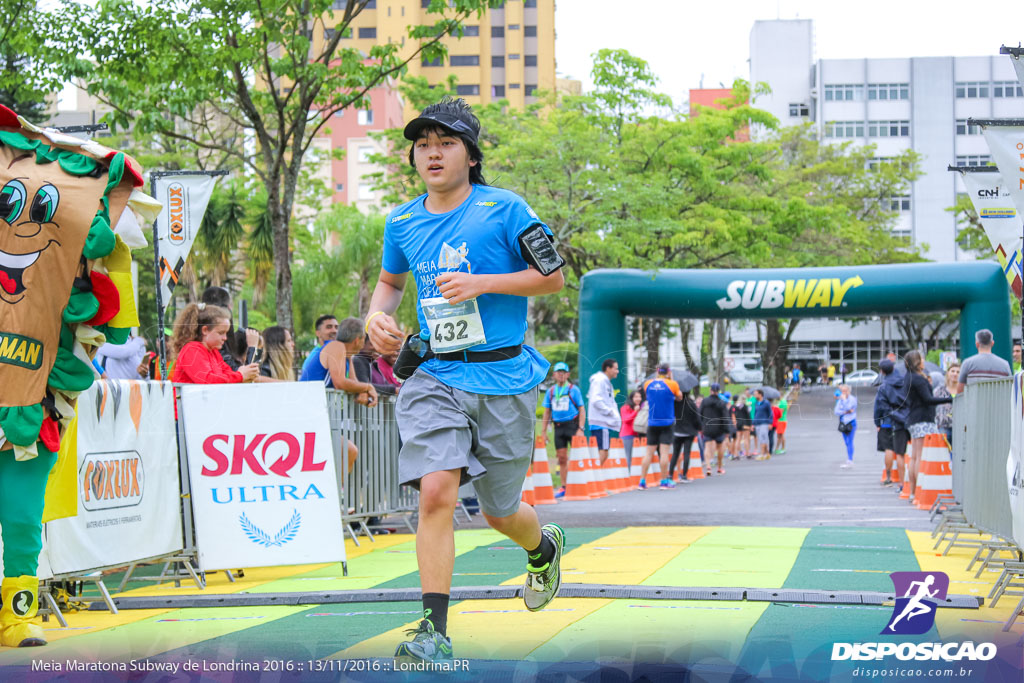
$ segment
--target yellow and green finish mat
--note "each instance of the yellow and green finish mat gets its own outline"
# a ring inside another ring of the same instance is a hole
[[[787,602],[557,598],[543,612],[529,613],[519,599],[452,601],[447,629],[457,658],[470,660],[460,681],[512,675],[525,679],[587,675],[616,667],[627,680],[658,673],[690,672],[724,680],[850,680],[871,675],[857,669],[974,669],[968,680],[1021,681],[1024,616],[1007,632],[1000,630],[1021,597],[1007,594],[993,610],[986,596],[999,574],[993,569],[976,578],[966,568],[974,549],[958,548],[942,557],[928,533],[891,528],[633,527],[625,528],[567,528],[562,583],[893,592],[890,571],[944,572],[950,577],[949,593],[986,597],[981,609],[940,608],[928,633],[912,636],[879,635],[893,613],[893,605],[806,604]],[[20,672],[42,681],[46,664],[75,667],[77,662],[129,663],[138,668],[191,664],[192,669],[165,669],[194,677],[222,662],[255,662],[261,671],[247,674],[258,679],[276,671],[285,680],[306,680],[315,669],[322,680],[351,677],[368,681],[384,676],[395,648],[421,616],[417,602],[371,602],[297,606],[211,607],[178,609],[69,612],[65,629],[52,619],[44,625],[49,644],[45,648],[0,649],[0,674]],[[230,583],[223,572],[211,574],[204,594],[300,592],[419,587],[414,536],[382,535],[357,547],[348,541],[348,576],[343,578],[341,564],[247,569],[244,577]],[[524,581],[525,553],[497,531],[457,530],[453,586],[519,585]],[[962,641],[993,642],[999,653],[989,661],[832,661],[834,643]],[[195,595],[201,592],[188,581],[127,589],[122,596]],[[115,667],[111,676],[132,677]],[[902,680],[898,672],[887,680]]]

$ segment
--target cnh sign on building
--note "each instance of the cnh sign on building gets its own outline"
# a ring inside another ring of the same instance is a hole
[[[1009,361],[1011,344],[1009,295],[1004,274],[996,263],[976,262],[972,263],[909,264],[823,268],[724,270],[595,270],[583,276],[580,292],[580,338],[579,365],[582,390],[586,393],[588,376],[599,370],[604,359],[613,357],[624,370],[628,364],[625,316],[706,319],[746,319],[824,317],[850,318],[960,309],[960,355],[962,359],[974,353],[974,333],[988,327],[997,339],[994,352]],[[621,372],[613,384],[625,395],[628,372]]]

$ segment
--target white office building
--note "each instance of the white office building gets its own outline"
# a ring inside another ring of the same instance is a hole
[[[958,193],[966,192],[959,174],[947,171],[949,165],[981,165],[992,161],[981,129],[967,124],[967,119],[1012,118],[1024,117],[1024,95],[1009,56],[999,55],[996,43],[991,56],[969,57],[871,58],[815,60],[812,20],[770,20],[755,22],[750,35],[750,82],[766,82],[773,92],[756,98],[754,105],[775,115],[784,127],[811,121],[822,140],[875,145],[877,158],[884,159],[911,148],[920,154],[922,175],[904,196],[891,198],[892,207],[900,213],[894,232],[909,237],[927,259],[940,262],[974,260],[958,246],[956,219],[947,209],[955,204]],[[801,323],[793,338],[793,350],[818,353],[837,364],[844,361],[856,368],[872,367],[887,349],[907,350],[897,326],[875,319],[853,326],[839,320],[809,320]],[[733,328],[730,347],[732,353],[752,353],[759,348],[754,324]]]
[[[812,20],[768,20],[755,22],[750,35],[750,82],[767,82],[772,92],[755,98],[754,105],[775,115],[783,127],[812,122],[822,140],[875,146],[879,160],[912,148],[921,155],[921,177],[910,186],[908,194],[889,200],[900,215],[893,231],[912,240],[926,258],[940,263],[974,259],[958,247],[956,217],[947,209],[955,204],[958,193],[966,192],[959,174],[947,171],[948,165],[982,165],[992,160],[981,129],[967,124],[967,119],[1024,118],[1024,93],[1008,55],[998,55],[999,44],[993,44],[993,55],[974,57],[816,59]],[[905,353],[910,348],[894,320],[874,318],[853,324],[833,319],[801,320],[790,341],[790,357],[813,369],[821,359],[853,369],[874,368],[888,350]],[[727,355],[760,353],[763,347],[753,322],[731,321]],[[660,359],[678,367],[684,365],[681,339],[665,336],[661,344]],[[692,356],[699,357],[699,327],[689,345]],[[643,349],[635,349],[630,363],[635,367],[643,362]]]
[[[974,258],[958,248],[955,217],[947,209],[955,204],[957,192],[965,192],[959,174],[947,172],[948,165],[979,165],[992,160],[980,128],[967,125],[967,119],[1014,118],[1024,117],[1024,93],[1008,55],[998,55],[998,44],[993,44],[993,55],[977,57],[873,58],[815,60],[812,20],[772,20],[755,22],[750,35],[750,82],[767,82],[773,93],[758,97],[753,104],[775,115],[784,127],[812,121],[822,140],[876,145],[877,157],[886,158],[911,148],[921,155],[922,176],[913,183],[907,196],[892,198],[893,207],[901,212],[895,231],[911,238],[929,260],[945,262]]]

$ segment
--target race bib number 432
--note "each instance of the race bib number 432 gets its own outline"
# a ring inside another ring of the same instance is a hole
[[[446,353],[464,350],[476,345],[486,343],[486,338],[476,299],[450,305],[443,297],[420,299],[420,305],[430,331],[430,340],[431,348],[434,353]]]

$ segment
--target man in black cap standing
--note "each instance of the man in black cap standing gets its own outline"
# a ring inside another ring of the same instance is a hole
[[[486,186],[482,171],[483,156],[477,142],[481,125],[464,100],[447,98],[427,108],[405,127],[404,136],[412,142],[408,159],[426,186],[426,193],[392,211],[386,222],[381,272],[366,316],[366,330],[375,348],[383,354],[398,352],[403,336],[392,316],[401,302],[409,272],[413,273],[419,333],[409,338],[395,368],[398,377],[407,377],[396,403],[396,417],[403,443],[398,462],[400,482],[420,489],[416,545],[424,616],[394,653],[397,660],[431,663],[453,659],[452,642],[447,636],[447,617],[455,552],[453,518],[460,484],[473,482],[486,521],[525,549],[528,557],[524,598],[528,610],[543,609],[558,592],[565,532],[556,524],[540,525],[533,507],[521,502],[522,487],[533,455],[537,387],[546,376],[549,364],[538,352],[523,343],[527,325],[527,298],[560,291],[564,282],[550,230],[522,198],[508,191]]]

